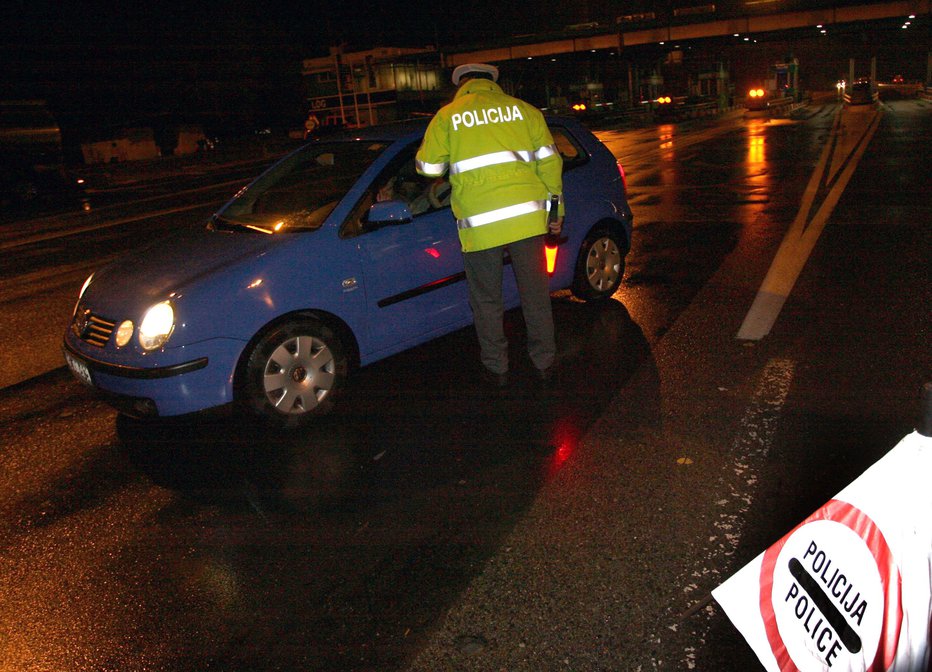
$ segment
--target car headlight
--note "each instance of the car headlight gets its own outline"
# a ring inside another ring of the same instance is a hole
[[[138,329],[139,342],[143,349],[152,350],[162,347],[170,337],[174,327],[174,312],[170,302],[165,301],[154,305],[147,310]]]
[[[134,323],[130,320],[125,320],[118,326],[116,333],[115,342],[118,347],[123,347],[130,342],[134,329]]]

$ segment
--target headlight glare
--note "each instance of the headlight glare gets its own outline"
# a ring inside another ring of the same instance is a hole
[[[139,342],[143,349],[152,350],[162,347],[170,337],[174,327],[174,312],[170,303],[166,301],[154,305],[147,310],[138,329],[139,335]]]

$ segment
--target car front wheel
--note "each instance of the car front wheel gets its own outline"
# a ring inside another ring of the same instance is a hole
[[[341,342],[331,329],[317,320],[307,318],[293,321],[272,329],[258,340],[248,355],[243,372],[238,401],[248,409],[266,419],[276,426],[285,428],[299,425],[331,410],[334,394],[344,383],[347,373],[347,362]]]
[[[587,301],[601,299],[611,296],[619,287],[623,278],[625,265],[623,247],[616,233],[608,229],[596,229],[588,234],[582,245],[577,261],[572,289],[573,293],[576,297]]]

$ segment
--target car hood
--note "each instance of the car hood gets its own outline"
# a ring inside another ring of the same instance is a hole
[[[251,267],[272,249],[280,245],[286,236],[272,236],[258,233],[209,231],[205,228],[191,231],[161,240],[147,247],[120,258],[96,272],[82,300],[92,309],[115,319],[133,316],[153,303],[182,295],[196,284],[219,274],[240,272],[247,273]]]

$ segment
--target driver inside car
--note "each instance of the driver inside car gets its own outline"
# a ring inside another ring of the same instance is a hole
[[[400,173],[389,178],[379,189],[376,195],[376,201],[400,200],[406,203],[412,215],[416,216],[423,213],[449,206],[451,190],[448,180],[442,178],[428,179],[415,173],[412,164],[410,171],[403,169]]]

